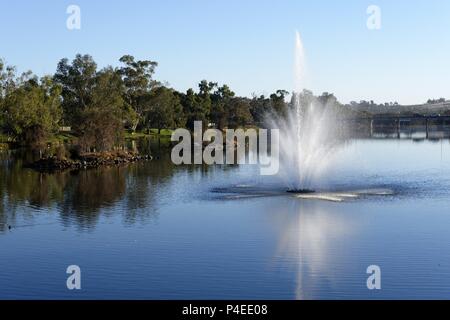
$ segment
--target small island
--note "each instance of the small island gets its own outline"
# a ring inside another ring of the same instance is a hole
[[[49,172],[70,169],[82,169],[93,168],[101,166],[110,166],[130,163],[133,162],[147,160],[152,160],[152,156],[148,155],[140,155],[139,153],[130,151],[116,151],[114,152],[88,153],[81,155],[75,159],[52,156],[42,158],[27,165],[29,167],[42,172]]]

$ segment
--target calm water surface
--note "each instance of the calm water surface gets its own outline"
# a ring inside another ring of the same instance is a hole
[[[341,202],[298,199],[284,192],[284,183],[276,177],[260,177],[257,168],[251,166],[217,167],[176,167],[172,165],[166,151],[159,150],[160,156],[153,161],[128,166],[49,175],[22,169],[22,158],[15,153],[0,153],[0,298],[49,299],[110,298],[135,299],[311,299],[450,298],[450,144],[448,140],[366,139],[352,141],[343,148],[320,187],[326,190],[354,190],[370,188],[386,188],[392,190],[392,195],[366,196]],[[73,264],[80,265],[82,272],[82,291],[69,291],[66,287],[66,267]],[[381,266],[383,289],[371,291],[366,288],[366,268],[373,264]],[[13,226],[10,231],[5,224]]]

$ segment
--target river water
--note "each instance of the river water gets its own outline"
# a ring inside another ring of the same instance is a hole
[[[131,164],[127,166],[50,174],[42,174],[22,168],[23,156],[20,152],[1,152],[0,159],[0,299],[269,299],[357,299],[450,298],[450,144],[448,139],[403,139],[379,137],[375,139],[355,139],[344,145],[327,176],[325,189],[345,191],[364,190],[391,190],[385,194],[365,194],[339,202],[316,199],[300,199],[286,192],[284,182],[276,177],[262,177],[255,166],[175,166],[170,162],[169,151],[163,147],[142,141],[154,156],[154,161]],[[66,285],[68,265],[78,265],[81,269],[81,290],[68,290]],[[368,290],[366,268],[371,265],[379,266],[381,271],[381,290]]]

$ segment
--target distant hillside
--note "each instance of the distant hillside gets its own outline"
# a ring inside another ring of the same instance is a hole
[[[450,115],[450,101],[446,101],[444,102],[434,103],[430,103],[418,105],[409,105],[389,104],[383,105],[364,103],[360,103],[356,104],[354,103],[347,105],[352,111],[366,113],[373,115],[390,114],[396,115],[403,114],[420,115],[429,116]]]

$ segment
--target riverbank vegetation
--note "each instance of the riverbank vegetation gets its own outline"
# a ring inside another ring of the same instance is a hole
[[[253,126],[262,127],[267,114],[283,115],[291,103],[286,102],[289,93],[281,89],[267,96],[239,97],[225,84],[202,80],[196,90],[190,88],[185,92],[180,92],[154,78],[157,62],[149,60],[136,60],[133,56],[125,55],[119,59],[117,67],[108,66],[100,70],[91,55],[79,55],[72,60],[65,58],[58,62],[55,74],[45,76],[40,78],[31,72],[18,75],[15,67],[7,65],[0,59],[0,133],[3,141],[11,141],[40,151],[49,143],[71,143],[71,153],[85,154],[95,152],[105,152],[117,150],[122,146],[125,138],[134,138],[151,135],[169,136],[174,128],[184,128],[193,129],[194,121],[202,121],[204,129],[212,126],[220,129]],[[343,107],[332,94],[325,93],[317,98],[323,102],[331,101],[334,106]],[[312,92],[304,91],[305,98],[313,98]]]

